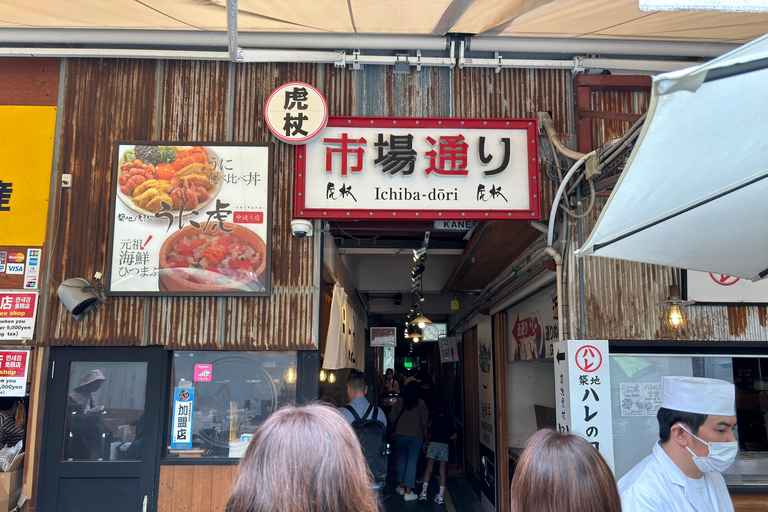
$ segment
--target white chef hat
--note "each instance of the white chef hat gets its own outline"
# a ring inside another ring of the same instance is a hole
[[[735,416],[735,386],[727,381],[716,379],[680,376],[662,377],[661,407],[673,410],[701,414],[721,416]]]

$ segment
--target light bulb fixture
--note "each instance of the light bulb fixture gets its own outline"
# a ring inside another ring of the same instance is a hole
[[[319,374],[319,379],[321,382],[325,382],[327,377],[326,371],[321,369],[320,373]]]
[[[293,367],[289,367],[285,375],[285,382],[289,384],[293,384],[296,380],[296,371]]]
[[[425,265],[422,263],[420,263],[414,267],[412,271],[412,278],[415,278],[414,279],[419,276],[423,273],[425,269]]]
[[[422,314],[420,313],[417,317],[412,320],[411,320],[410,324],[413,325],[417,326],[421,329],[423,329],[427,324],[431,324],[433,322],[430,320]]]
[[[671,285],[669,291],[669,295],[667,300],[658,302],[654,305],[664,307],[664,311],[662,315],[662,321],[668,330],[676,331],[684,328],[687,322],[687,315],[685,311],[685,306],[694,303],[691,301],[685,301],[680,298],[678,286]]]
[[[333,383],[335,383],[336,379],[336,377],[334,373],[332,372],[330,372],[328,376],[328,382],[332,384]]]

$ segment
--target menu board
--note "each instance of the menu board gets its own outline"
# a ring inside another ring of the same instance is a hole
[[[112,210],[107,295],[220,296],[238,295],[269,296],[271,291],[271,212],[273,147],[271,143],[239,144],[195,142],[116,142],[111,196]]]

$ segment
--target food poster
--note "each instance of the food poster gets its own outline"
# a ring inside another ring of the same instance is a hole
[[[108,295],[221,295],[269,296],[271,287],[271,204],[273,147],[271,143],[245,144],[158,142],[117,142],[112,195],[113,213],[109,260]]]

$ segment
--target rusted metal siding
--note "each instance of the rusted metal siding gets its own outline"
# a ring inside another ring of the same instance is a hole
[[[69,60],[62,116],[60,172],[73,172],[75,184],[70,194],[63,194],[61,227],[52,261],[63,261],[53,269],[53,277],[92,276],[96,270],[105,271],[110,218],[109,195],[111,187],[114,140],[227,140],[227,121],[233,123],[233,141],[257,141],[274,140],[264,124],[263,105],[268,95],[281,83],[300,80],[317,85],[318,65],[238,65],[234,84],[230,84],[230,63],[217,62],[178,61]],[[167,297],[113,297],[79,323],[74,322],[55,296],[56,286],[49,291],[51,314],[42,343],[53,345],[163,345],[169,349],[297,350],[317,348],[314,337],[319,282],[317,259],[318,237],[300,240],[291,236],[294,156],[293,147],[277,143],[273,169],[272,290],[271,298]],[[79,174],[70,169],[88,169]]]
[[[550,111],[556,130],[560,134],[571,134],[572,110],[570,95],[571,74],[563,70],[505,69],[496,74],[494,69],[476,68],[465,68],[454,73],[453,84],[453,117],[480,118],[478,117],[536,119],[539,111]],[[542,168],[540,176],[542,216],[546,220],[558,185],[548,179]]]
[[[62,191],[57,214],[53,221],[57,225],[50,261],[52,279],[58,282],[71,277],[92,277],[96,271],[106,271],[110,214],[110,192],[112,188],[113,141],[120,139],[152,139],[154,121],[156,62],[135,60],[71,59],[66,62],[66,80],[64,96],[61,100],[60,154],[57,169],[52,178],[57,181],[62,172],[73,174],[73,188]],[[48,289],[48,310],[42,343],[53,345],[141,345],[144,320],[144,298],[129,298],[111,299],[81,322],[75,322],[56,297],[57,284]]]
[[[584,258],[586,339],[744,341],[768,340],[768,308],[764,306],[751,306],[692,305],[686,308],[688,322],[685,328],[677,332],[670,331],[662,326],[661,318],[663,309],[654,303],[667,299],[671,282],[671,271],[669,267],[589,256]],[[584,221],[584,232],[589,234],[606,202],[606,198],[598,197],[593,211]],[[573,301],[574,318],[578,318],[578,301]]]
[[[651,93],[638,91],[633,92],[625,91],[593,91],[591,99],[591,109],[597,111],[634,114],[641,115],[648,111]],[[599,147],[609,140],[622,137],[631,127],[634,123],[627,121],[623,121],[594,118],[592,122],[592,137],[595,147]]]
[[[388,66],[367,66],[356,76],[355,115],[363,116],[424,117],[457,117],[452,115],[451,80],[451,72],[449,68],[426,67],[417,72],[414,68],[408,75],[395,75]]]

